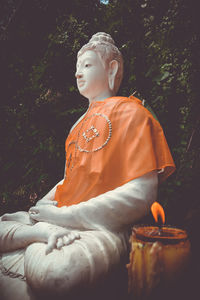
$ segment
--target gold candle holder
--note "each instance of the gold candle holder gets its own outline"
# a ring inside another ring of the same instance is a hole
[[[190,252],[191,246],[186,231],[181,229],[169,226],[154,226],[141,225],[133,227],[132,234],[130,238],[131,247],[130,256],[130,261],[127,266],[128,270],[128,288],[131,299],[146,299],[150,296],[162,290],[162,294],[170,288],[170,286],[175,286],[177,281],[184,275],[184,271],[188,269],[190,258]]]

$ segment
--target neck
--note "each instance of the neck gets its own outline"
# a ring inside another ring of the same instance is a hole
[[[113,94],[109,89],[108,91],[104,91],[104,92],[97,96],[92,97],[87,100],[89,100],[89,104],[93,103],[97,101],[102,101],[113,96]]]

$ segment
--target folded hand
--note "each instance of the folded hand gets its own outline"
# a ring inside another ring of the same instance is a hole
[[[18,211],[20,212],[11,213],[7,213],[3,215],[2,216],[0,220],[3,221],[13,221],[28,225],[33,225],[35,222],[32,220],[31,219],[28,213],[24,211]]]
[[[40,221],[52,223],[56,224],[56,221],[59,217],[59,208],[53,205],[38,205],[40,206],[35,206],[30,208],[29,210],[29,214],[31,218],[37,221]]]
[[[62,247],[70,244],[75,240],[80,238],[80,236],[78,232],[68,230],[68,229],[58,226],[56,226],[49,224],[45,222],[38,222],[31,228],[34,237],[34,241],[42,242],[46,242],[47,243],[47,247],[46,248],[45,253],[48,254],[54,249],[61,249]]]
[[[59,228],[53,233],[49,236],[46,249],[46,254],[50,253],[54,248],[60,249],[64,246],[71,244],[75,239],[79,239],[80,237],[79,233],[75,232],[68,232],[70,231],[64,228]]]

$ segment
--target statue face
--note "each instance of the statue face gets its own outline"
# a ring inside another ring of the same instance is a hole
[[[77,67],[75,77],[76,75],[77,81],[77,85],[80,93],[91,101],[94,100],[98,100],[105,92],[109,90],[108,79],[108,73],[99,56],[96,52],[91,50],[87,50],[80,56],[79,57],[77,61]]]

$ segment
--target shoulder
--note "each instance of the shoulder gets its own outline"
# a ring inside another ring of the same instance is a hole
[[[154,120],[157,122],[150,111],[144,107],[141,100],[133,96],[127,97],[122,97],[118,96],[120,97],[114,97],[110,98],[109,103],[109,104],[111,108],[112,114],[119,114],[122,118],[141,119],[147,119]]]

